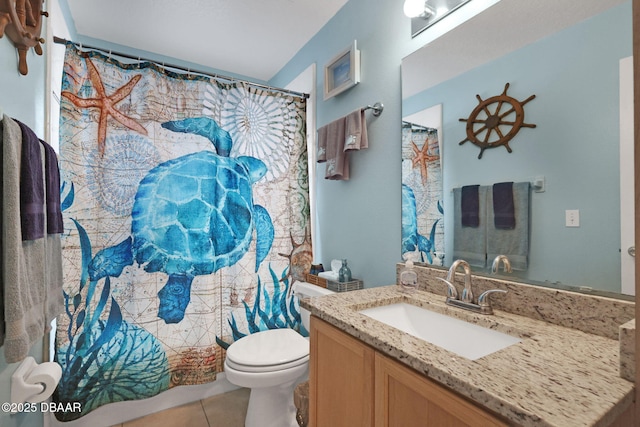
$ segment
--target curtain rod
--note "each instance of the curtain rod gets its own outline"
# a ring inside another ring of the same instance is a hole
[[[276,91],[307,99],[309,98],[309,94],[294,91],[286,89],[278,88],[249,81],[242,80],[235,78],[212,73],[197,71],[180,66],[163,63],[161,64],[157,61],[141,57],[113,51],[98,47],[86,45],[67,40],[56,36],[53,37],[54,43],[59,44],[65,44],[70,43],[82,49],[96,50],[107,54],[135,60],[149,62],[160,65],[164,68],[170,68],[190,73],[199,74],[218,79],[233,82],[238,82],[246,84],[250,86]]]

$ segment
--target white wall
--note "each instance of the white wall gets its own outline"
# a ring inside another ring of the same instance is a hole
[[[17,69],[17,52],[6,36],[0,39],[0,92],[0,108],[5,114],[26,124],[41,138],[45,139],[45,102],[46,54],[47,44],[43,46],[45,52],[44,56],[38,56],[31,49],[27,56],[27,60],[29,71],[26,76],[22,76]],[[0,410],[0,427],[37,426],[42,425],[42,415],[38,413],[27,413],[12,415]],[[11,376],[19,364],[7,364],[4,355],[4,347],[0,347],[0,403],[11,402],[10,389],[10,380]],[[42,362],[42,346],[39,342],[32,348],[30,353],[38,362]]]

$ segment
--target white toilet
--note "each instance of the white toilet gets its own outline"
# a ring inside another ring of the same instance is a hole
[[[226,378],[233,384],[251,389],[245,427],[298,427],[295,419],[296,409],[293,402],[293,393],[296,385],[308,378],[309,341],[292,329],[273,329],[248,335],[234,342],[228,347],[224,367]],[[293,287],[294,296],[300,298],[329,294],[334,292],[305,282],[294,282]],[[303,326],[309,331],[309,312],[300,307]]]

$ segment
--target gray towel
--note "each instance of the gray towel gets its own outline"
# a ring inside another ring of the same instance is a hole
[[[514,270],[526,270],[528,266],[529,236],[529,206],[530,182],[513,183],[513,206],[515,221],[515,227],[512,229],[499,229],[495,227],[494,221],[488,221],[487,226],[487,259],[492,260],[498,255],[505,255],[509,258],[511,265]],[[493,192],[489,190],[487,205],[488,211],[487,215],[489,219],[494,217],[493,198]]]
[[[345,138],[344,151],[359,150],[368,148],[368,137],[366,124],[365,109],[360,108],[345,116]]]
[[[345,135],[345,118],[342,117],[318,129],[318,150],[317,163],[327,162],[326,166],[325,179],[336,180],[349,180],[349,172],[348,151],[344,151]]]
[[[462,259],[468,262],[471,266],[475,267],[486,268],[486,256],[487,250],[486,246],[487,234],[487,200],[488,186],[480,186],[478,189],[478,227],[463,227],[461,206],[462,192],[461,188],[454,188],[454,243],[453,260]]]
[[[364,109],[358,109],[346,116],[338,119],[318,129],[318,148],[317,163],[327,162],[326,168],[325,179],[336,180],[349,180],[350,176],[349,159],[349,151],[358,150],[368,148],[368,139]]]
[[[26,357],[32,345],[43,337],[50,321],[54,316],[53,311],[59,312],[62,305],[62,281],[61,252],[59,252],[59,235],[50,235],[40,239],[22,241],[20,209],[20,169],[22,136],[20,126],[13,120],[5,115],[2,121],[0,144],[3,154],[2,180],[3,192],[2,225],[3,229],[2,252],[2,273],[0,277],[0,284],[3,288],[4,333],[0,333],[0,345],[4,345],[5,358],[8,363],[18,362]],[[41,164],[42,176],[44,176],[44,164]],[[46,206],[42,206],[42,211],[46,212]],[[41,146],[42,154],[45,148]]]

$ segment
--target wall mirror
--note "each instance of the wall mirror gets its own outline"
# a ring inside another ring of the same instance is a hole
[[[413,170],[414,180],[440,167],[441,200],[430,204],[432,213],[441,208],[441,218],[436,226],[421,219],[420,199],[414,204],[417,214],[416,235],[432,240],[432,259],[423,262],[448,266],[453,260],[453,189],[466,185],[532,181],[544,176],[545,191],[530,193],[528,269],[510,274],[509,278],[543,285],[632,299],[624,294],[633,294],[633,259],[627,250],[633,245],[633,230],[624,223],[627,216],[633,225],[633,212],[626,214],[624,204],[633,204],[633,167],[623,164],[632,157],[623,150],[633,146],[631,54],[632,50],[632,23],[631,0],[535,1],[502,0],[402,60],[403,155],[403,202],[405,169]],[[511,142],[512,154],[503,149],[488,150],[478,160],[478,148],[470,144],[458,145],[465,137],[465,123],[461,121],[478,105],[477,94],[484,99],[502,93],[506,83],[510,84],[509,95],[522,100],[535,93],[536,98],[526,105],[526,121],[537,125],[536,129],[524,129]],[[438,130],[435,136],[418,140],[426,141],[412,154],[407,126]],[[579,211],[579,227],[566,227],[566,211]],[[403,217],[411,214],[404,207],[412,205],[403,203]]]

